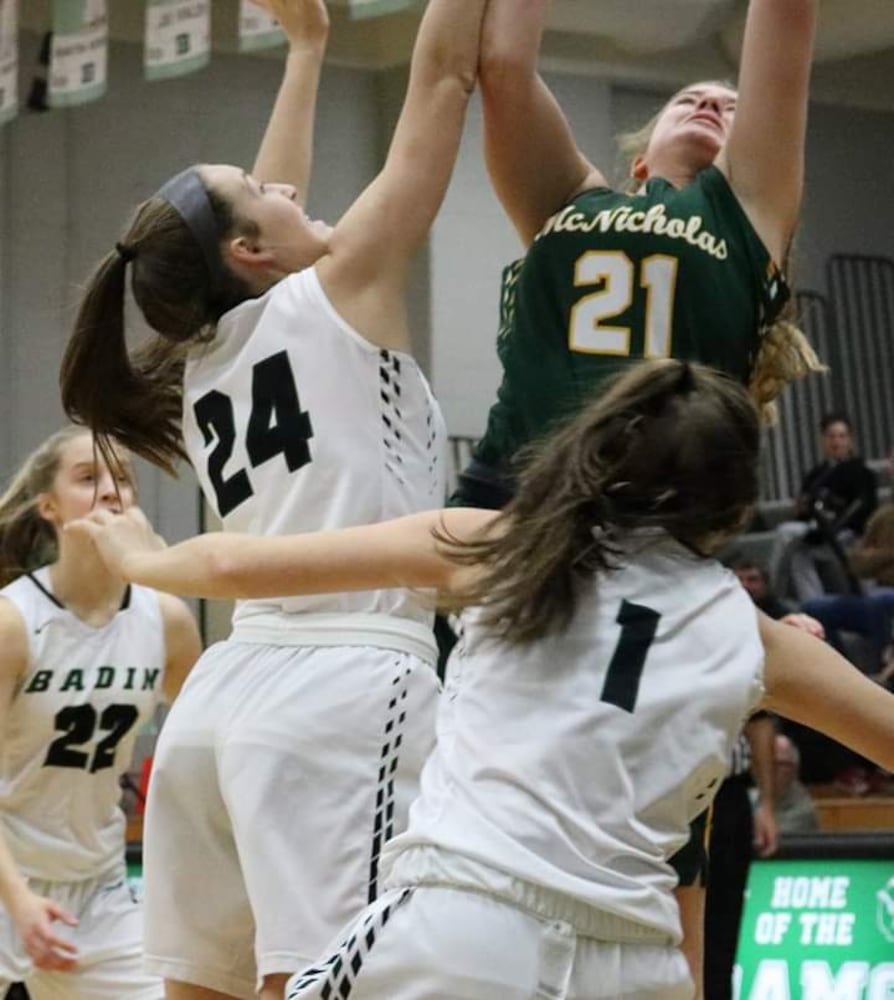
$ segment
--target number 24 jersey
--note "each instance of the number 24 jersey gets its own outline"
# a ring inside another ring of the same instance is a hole
[[[341,318],[329,301],[313,267],[278,281],[264,296],[244,302],[223,316],[213,340],[190,353],[184,379],[183,440],[206,497],[227,530],[262,535],[279,535],[373,523],[441,506],[445,495],[446,436],[441,414],[423,375],[410,355],[373,346]],[[377,592],[241,602],[234,620],[249,620],[253,614],[305,612],[389,614],[429,622],[431,616],[400,591]]]

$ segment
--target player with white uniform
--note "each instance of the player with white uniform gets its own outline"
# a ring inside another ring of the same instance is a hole
[[[344,920],[378,895],[379,852],[385,839],[404,827],[423,763],[433,743],[437,685],[431,611],[403,589],[248,601],[236,605],[231,636],[207,650],[171,713],[156,752],[146,836],[147,955],[152,967],[169,979],[197,980],[237,997],[254,991],[253,939],[261,976],[306,964]],[[265,296],[245,302],[222,318],[213,342],[194,351],[187,362],[184,384],[184,441],[206,494],[227,529],[274,536],[316,528],[369,523],[439,506],[444,495],[444,423],[424,377],[410,355],[378,348],[355,332],[332,308],[313,268],[279,281]],[[188,968],[176,963],[185,932],[189,942]],[[213,886],[208,906],[187,906]],[[229,423],[248,432],[229,438]]]
[[[84,540],[61,533],[55,560],[24,572],[47,554],[42,544],[67,521],[82,515],[96,503],[104,509],[119,509],[133,498],[129,476],[116,486],[110,471],[95,464],[90,434],[79,428],[55,434],[33,457],[0,503],[2,577],[18,576],[0,590],[0,679],[3,696],[2,756],[0,760],[0,888],[5,910],[0,916],[0,996],[15,981],[26,981],[32,1000],[161,1000],[164,985],[142,970],[142,912],[125,879],[125,818],[120,806],[120,779],[130,765],[135,739],[160,703],[173,695],[200,647],[194,623],[181,602],[110,576]],[[59,935],[54,919],[72,925]]]
[[[758,418],[745,390],[725,376],[676,361],[653,361],[635,368],[549,440],[520,477],[518,493],[502,514],[460,509],[416,515],[392,523],[271,540],[223,534],[201,536],[164,551],[154,550],[137,514],[82,523],[116,573],[177,592],[218,596],[308,593],[395,583],[435,587],[463,611],[463,632],[439,711],[438,742],[423,771],[421,795],[411,808],[409,829],[386,847],[389,891],[352,922],[325,960],[292,978],[285,994],[291,1000],[526,1000],[530,998],[678,998],[692,996],[692,979],[679,945],[680,926],[669,859],[687,838],[689,820],[707,804],[725,772],[728,755],[745,716],[759,704],[817,727],[889,767],[894,763],[894,695],[884,693],[817,639],[759,616],[735,577],[710,557],[738,531],[757,495]]]
[[[480,31],[487,0],[430,0],[420,25],[406,97],[383,169],[333,228],[309,219],[301,205],[307,192],[314,102],[328,23],[324,0],[269,0],[291,43],[285,78],[252,175],[232,165],[205,164],[183,171],[140,208],[130,228],[90,281],[63,364],[63,402],[70,415],[164,466],[187,453],[224,524],[263,536],[361,524],[443,505],[445,434],[427,384],[411,356],[406,292],[412,258],[427,234],[449,182],[476,73]],[[218,997],[280,999],[287,976],[310,962],[342,923],[377,894],[379,846],[404,825],[407,801],[434,736],[436,681],[430,610],[406,592],[372,588],[367,593],[307,600],[277,599],[239,605],[231,638],[207,652],[170,717],[158,748],[148,805],[146,863],[146,951],[151,968],[165,977],[170,1000]],[[128,273],[135,300],[159,336],[129,356],[124,337],[123,294]]]

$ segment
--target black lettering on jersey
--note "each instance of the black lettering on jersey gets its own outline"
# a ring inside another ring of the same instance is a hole
[[[142,690],[154,690],[155,686],[160,674],[160,669],[157,668],[153,670],[145,670],[143,679]]]
[[[235,418],[231,398],[216,390],[212,390],[199,399],[194,405],[194,415],[207,447],[216,436],[216,443],[208,458],[208,475],[215,492],[220,516],[224,516],[254,494],[246,470],[240,469],[225,480],[223,470],[232,453],[236,438]]]
[[[65,706],[55,717],[55,729],[62,733],[49,747],[43,766],[51,766],[87,770],[93,773],[113,766],[116,749],[120,741],[134,725],[139,715],[137,706],[115,704],[107,706],[99,717],[98,728],[96,708],[89,704]],[[92,755],[81,748],[93,740],[97,729],[108,732],[97,744]]]
[[[69,670],[38,670],[23,689],[24,693],[39,693],[51,690],[63,692],[73,691],[106,690],[118,687],[124,690],[155,690],[161,672],[159,668],[133,667],[115,667],[111,665],[103,665],[98,668],[94,677],[92,671],[79,668],[73,668]]]
[[[608,667],[600,700],[614,705],[629,713],[633,712],[637,698],[639,686],[647,654],[655,635],[660,617],[659,613],[648,607],[629,602],[625,599],[621,603],[616,620],[621,626],[621,634]]]
[[[279,454],[283,454],[288,470],[292,473],[311,461],[308,441],[313,435],[309,415],[301,410],[294,379],[287,352],[282,351],[256,364],[253,369],[252,390],[252,409],[246,436],[246,447],[252,467],[256,467]]]
[[[48,690],[54,673],[50,670],[39,670],[34,675],[32,679],[25,689],[25,693],[40,692]]]
[[[82,691],[85,690],[84,685],[84,681],[83,670],[78,669],[74,669],[69,672],[59,690],[63,692],[70,690]]]
[[[246,452],[253,469],[282,453],[289,472],[295,472],[312,460],[308,442],[314,434],[308,412],[302,411],[288,352],[281,351],[255,364],[252,371],[252,406],[245,437]],[[240,468],[224,479],[223,471],[232,454],[237,436],[233,403],[230,398],[217,390],[211,390],[194,404],[195,417],[206,445],[216,442],[208,458],[208,476],[214,490],[220,517],[225,516],[255,494],[247,470]]]

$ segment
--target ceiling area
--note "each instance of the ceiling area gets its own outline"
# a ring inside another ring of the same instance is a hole
[[[554,0],[543,50],[543,64],[546,69],[604,76],[638,85],[673,85],[700,78],[734,76],[747,0]],[[819,101],[894,111],[894,0],[821,0],[813,94]],[[340,64],[361,67],[387,67],[407,63],[422,5],[419,0],[406,12],[353,21],[343,6],[345,0],[330,0],[333,19],[329,58]],[[145,0],[109,0],[112,37],[136,43],[141,42]],[[212,0],[214,47],[221,51],[235,51],[238,0]],[[21,0],[20,7],[21,28],[31,31],[45,31],[50,17],[50,0]]]

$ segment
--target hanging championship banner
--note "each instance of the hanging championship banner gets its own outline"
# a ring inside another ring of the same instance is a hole
[[[15,117],[18,107],[18,61],[17,30],[18,25],[17,10],[17,0],[0,0],[0,125]]]
[[[48,100],[50,107],[62,107],[86,103],[102,96],[106,92],[108,44],[108,21],[106,0],[53,0],[53,30],[50,56]]]
[[[239,51],[254,51],[278,46],[283,44],[286,40],[283,32],[275,18],[265,9],[248,0],[240,0],[239,17]]]
[[[418,0],[330,0],[332,6],[339,7],[347,9],[352,19],[370,18],[406,10],[417,5]]]
[[[144,61],[146,79],[154,80],[184,75],[206,66],[210,57],[210,25],[211,7],[210,0],[148,0],[146,11],[146,29]]]

